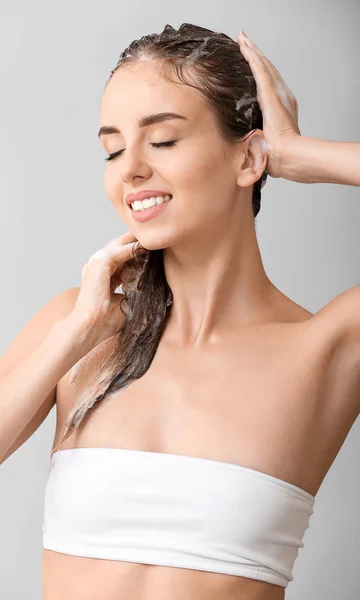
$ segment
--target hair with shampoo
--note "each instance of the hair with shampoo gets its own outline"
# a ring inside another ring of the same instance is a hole
[[[142,61],[153,61],[165,79],[176,83],[181,82],[198,90],[214,113],[220,135],[226,143],[237,142],[254,130],[263,128],[262,113],[258,102],[256,83],[250,67],[240,51],[239,44],[225,34],[184,22],[177,30],[167,24],[160,34],[150,34],[133,41],[121,54],[105,85],[105,89],[113,74],[117,69]],[[52,455],[79,425],[91,408],[145,374],[153,361],[166,323],[171,311],[172,293],[165,276],[162,248],[140,254],[126,262],[122,270],[122,301],[126,299],[126,312],[120,307],[125,317],[124,324],[118,335],[114,349],[109,353],[96,373],[94,380],[82,392],[67,416],[62,437],[52,450]],[[268,175],[265,170],[260,179],[253,184],[252,205],[255,219],[260,209],[261,191]],[[81,369],[78,365],[72,383],[80,379]]]

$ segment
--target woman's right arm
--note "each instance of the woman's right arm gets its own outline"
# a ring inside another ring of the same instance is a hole
[[[48,415],[56,400],[56,386],[59,381],[89,350],[82,342],[83,326],[72,317],[72,312],[81,288],[71,288],[59,294],[38,311],[19,333],[0,360],[0,465],[32,435]]]
[[[15,450],[29,438],[45,419],[55,402],[57,384],[68,371],[97,345],[120,332],[125,320],[124,313],[121,309],[121,302],[126,296],[115,291],[122,281],[122,269],[125,263],[134,257],[134,245],[139,243],[131,230],[112,240],[103,248],[93,254],[82,269],[82,281],[80,287],[67,290],[54,298],[31,319],[14,340],[4,355],[0,359],[0,464],[4,462]],[[138,249],[139,253],[148,251],[143,247]]]

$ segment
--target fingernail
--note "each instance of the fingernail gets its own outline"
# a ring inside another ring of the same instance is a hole
[[[246,32],[242,32],[244,33],[244,41],[251,49],[253,46],[253,42],[249,39],[245,33]]]

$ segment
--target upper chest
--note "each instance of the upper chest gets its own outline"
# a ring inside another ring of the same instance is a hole
[[[267,327],[231,336],[215,347],[200,351],[182,350],[162,342],[149,368],[143,376],[98,404],[63,445],[62,449],[81,446],[126,448],[201,457],[241,465],[264,472],[299,486],[315,494],[349,430],[349,419],[336,400],[342,392],[341,377],[334,378],[331,368],[332,349],[320,340],[310,339],[306,329],[298,323]],[[70,372],[59,382],[57,392],[57,426],[55,440],[59,438],[68,412],[85,385],[89,385],[98,372],[106,352],[98,349],[86,357],[84,376],[75,387],[70,384]]]

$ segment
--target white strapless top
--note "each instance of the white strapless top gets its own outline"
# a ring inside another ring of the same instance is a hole
[[[234,464],[190,456],[114,448],[74,448],[56,451],[51,457],[45,495],[43,527],[43,548],[71,555],[192,569],[246,577],[286,587],[293,579],[292,570],[300,548],[304,546],[302,540],[314,510],[315,497],[295,485],[259,471]]]

